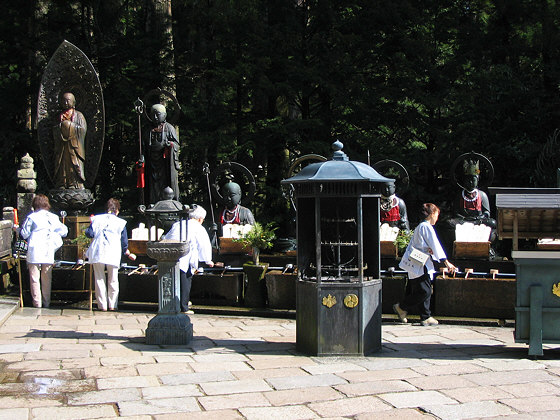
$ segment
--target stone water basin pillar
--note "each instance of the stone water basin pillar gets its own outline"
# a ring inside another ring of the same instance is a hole
[[[147,242],[147,255],[157,260],[159,289],[158,294],[158,314],[149,321],[146,331],[146,344],[170,344],[174,345],[187,344],[193,339],[193,326],[188,315],[180,312],[180,278],[178,260],[188,252],[188,243],[163,240],[158,242]]]
[[[164,191],[164,199],[147,209],[143,206],[139,206],[139,211],[147,217],[147,224],[151,235],[147,244],[147,255],[157,261],[158,269],[158,314],[149,321],[146,331],[146,344],[165,344],[178,345],[187,344],[191,341],[193,334],[193,327],[188,315],[180,312],[180,278],[179,259],[188,253],[189,248],[187,240],[188,226],[185,222],[190,208],[173,199],[173,192],[169,186]],[[163,239],[159,237],[158,231],[168,232],[175,222],[180,222],[180,241]],[[183,224],[186,228],[183,233]]]

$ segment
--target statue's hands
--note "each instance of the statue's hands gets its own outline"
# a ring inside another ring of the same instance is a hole
[[[67,120],[63,120],[60,124],[61,133],[64,139],[68,139],[72,126],[73,123],[71,121]]]

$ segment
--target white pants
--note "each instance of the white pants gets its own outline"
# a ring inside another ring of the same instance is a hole
[[[43,306],[48,308],[50,305],[51,290],[52,274],[52,264],[40,264],[28,263],[28,268],[30,280],[30,290],[33,302],[33,306],[39,308]]]
[[[111,310],[116,310],[119,290],[118,273],[118,267],[101,263],[92,263],[95,282],[95,292],[98,309],[105,311],[108,309]],[[105,267],[107,271],[107,288],[105,284]]]

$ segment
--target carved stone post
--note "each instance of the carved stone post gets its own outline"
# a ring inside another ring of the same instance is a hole
[[[23,223],[28,214],[32,211],[31,206],[35,191],[37,186],[36,179],[37,174],[34,170],[34,160],[28,153],[21,159],[20,168],[17,172],[18,183],[17,184],[17,209],[20,222]]]
[[[147,242],[147,255],[157,260],[158,266],[159,298],[158,314],[149,321],[146,331],[146,344],[188,344],[193,336],[193,327],[188,315],[180,312],[180,278],[178,262],[179,258],[186,254],[188,250],[188,243],[163,240],[158,242]]]

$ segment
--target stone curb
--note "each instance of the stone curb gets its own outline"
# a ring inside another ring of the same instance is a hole
[[[10,299],[3,296],[0,300],[0,326],[4,324],[5,322],[11,315],[19,306],[19,300],[15,299]]]

